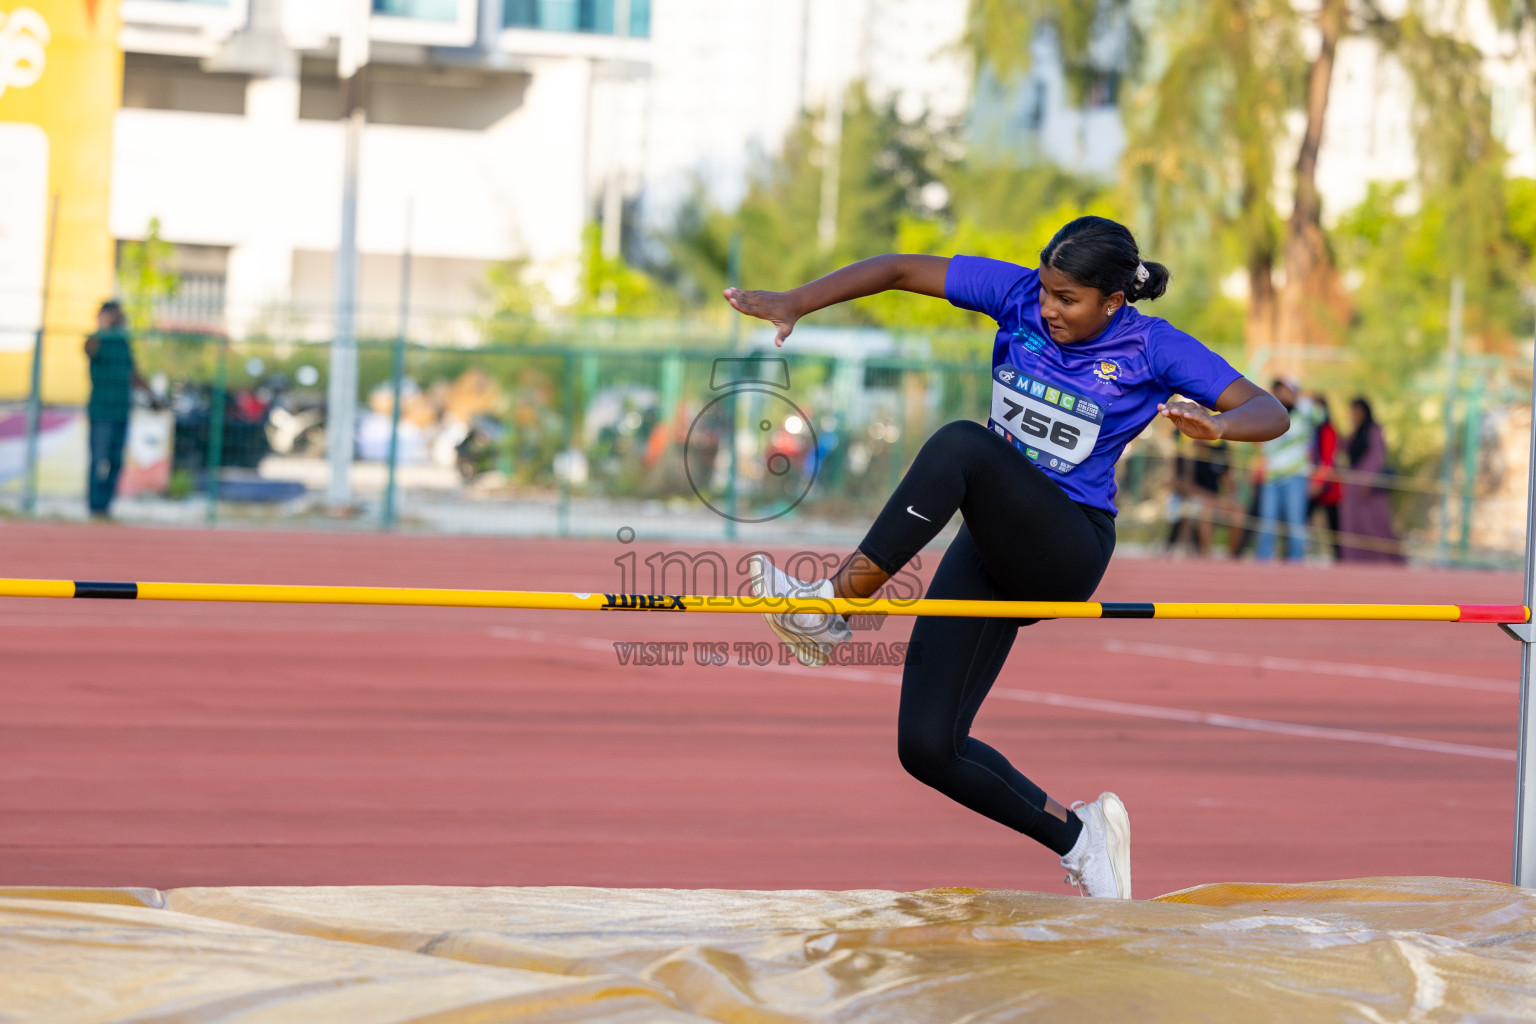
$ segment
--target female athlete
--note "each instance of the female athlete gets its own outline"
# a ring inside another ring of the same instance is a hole
[[[860,599],[870,597],[959,512],[964,523],[943,557],[925,597],[939,599],[1086,601],[1106,570],[1115,542],[1114,467],[1125,445],[1160,414],[1192,438],[1262,441],[1282,435],[1290,424],[1284,406],[1195,339],[1132,305],[1162,296],[1170,274],[1161,264],[1142,261],[1130,230],[1102,217],[1081,217],[1062,228],[1041,253],[1038,270],[986,258],[891,254],[863,260],[787,292],[725,290],[734,309],[775,324],[780,346],[803,315],[838,303],[894,288],[941,298],[996,320],[989,422],[949,422],[928,440],[858,548],[831,579],[801,582],[759,557],[752,560],[751,585],[756,596]],[[1112,792],[1068,810],[968,732],[1025,619],[918,617],[911,636],[901,692],[897,745],[901,763],[917,780],[1056,851],[1072,882],[1089,896],[1131,898],[1130,829],[1125,805]],[[773,629],[807,665],[823,665],[851,635],[843,617],[803,614],[767,616]]]

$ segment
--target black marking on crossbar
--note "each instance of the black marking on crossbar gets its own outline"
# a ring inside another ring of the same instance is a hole
[[[1155,614],[1155,605],[1151,603],[1106,603],[1101,604],[1101,618],[1153,618]]]
[[[681,595],[608,594],[604,594],[605,602],[601,607],[602,610],[651,611],[675,611],[682,612],[688,610]]]
[[[117,599],[136,599],[138,595],[137,584],[132,582],[75,581],[74,598]]]

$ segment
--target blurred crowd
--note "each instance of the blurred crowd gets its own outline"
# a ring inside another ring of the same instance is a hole
[[[1277,378],[1270,389],[1291,413],[1291,428],[1280,437],[1257,446],[1258,456],[1241,469],[1228,442],[1196,440],[1177,435],[1167,545],[1171,553],[1191,548],[1200,556],[1223,555],[1237,559],[1251,552],[1258,561],[1305,561],[1309,556],[1326,561],[1401,564],[1405,560],[1393,523],[1392,495],[1393,471],[1384,435],[1368,399],[1358,395],[1350,401],[1346,435],[1334,421],[1325,395],[1307,392],[1292,378]]]

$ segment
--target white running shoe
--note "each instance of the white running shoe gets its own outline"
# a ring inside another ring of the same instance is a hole
[[[1105,792],[1093,803],[1076,802],[1071,809],[1083,823],[1083,828],[1072,850],[1061,858],[1061,864],[1068,872],[1066,879],[1089,897],[1132,899],[1129,816],[1122,801],[1113,792]]]
[[[794,613],[765,614],[765,618],[776,635],[792,649],[803,665],[819,667],[827,663],[833,646],[851,639],[851,631],[843,617],[834,613]],[[829,579],[807,582],[790,577],[776,568],[765,555],[752,555],[749,559],[749,578],[752,595],[758,597],[809,598],[833,598],[833,588]]]

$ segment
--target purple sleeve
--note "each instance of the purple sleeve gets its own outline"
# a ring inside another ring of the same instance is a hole
[[[945,287],[946,298],[955,306],[982,313],[1001,323],[1011,307],[1016,305],[1021,289],[1029,289],[1036,271],[1007,262],[987,258],[958,255],[951,258],[946,274]]]
[[[1208,408],[1214,408],[1219,397],[1228,386],[1242,377],[1227,361],[1191,336],[1164,323],[1155,327],[1149,336],[1152,367],[1158,379],[1173,393],[1181,394]]]

